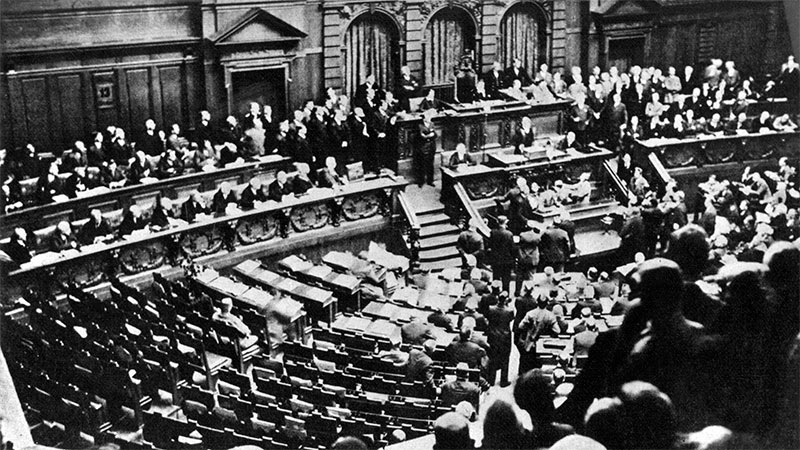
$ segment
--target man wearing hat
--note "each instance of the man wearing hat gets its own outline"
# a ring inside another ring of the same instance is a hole
[[[467,401],[477,410],[479,406],[480,388],[477,384],[468,380],[468,365],[462,362],[457,365],[456,374],[456,379],[448,382],[442,385],[441,390],[440,399],[444,405],[448,406],[453,405],[457,405],[463,401]]]
[[[511,275],[515,260],[513,236],[511,232],[507,230],[508,222],[508,218],[502,215],[498,217],[498,227],[492,230],[489,240],[490,263],[493,271],[494,278],[502,280],[503,291],[508,292],[510,287]]]

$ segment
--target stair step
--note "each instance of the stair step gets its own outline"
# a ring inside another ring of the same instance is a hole
[[[446,247],[455,245],[457,238],[457,236],[453,234],[445,234],[443,235],[438,235],[426,237],[420,239],[420,249],[423,250]]]
[[[420,234],[421,237],[428,237],[437,235],[448,234],[459,234],[459,228],[448,223],[444,223],[442,224],[435,224],[421,227]]]
[[[424,250],[420,250],[419,254],[419,258],[421,262],[429,262],[448,259],[454,257],[460,257],[455,247],[443,247],[445,248],[440,248]]]
[[[457,257],[431,262],[421,262],[420,269],[429,271],[434,272],[440,272],[445,269],[450,268],[456,268],[461,266],[461,260],[460,256],[455,256]]]
[[[441,213],[420,215],[418,217],[420,223],[423,227],[429,225],[443,223],[449,223],[450,217],[445,214],[440,212]]]

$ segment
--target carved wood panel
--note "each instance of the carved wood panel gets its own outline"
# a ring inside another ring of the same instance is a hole
[[[246,245],[271,239],[277,235],[279,226],[279,221],[273,214],[268,214],[248,219],[240,220],[236,227],[236,234],[239,242]]]
[[[58,282],[65,285],[71,283],[80,288],[94,285],[107,280],[107,263],[106,254],[84,259],[60,266],[55,270],[54,275]]]
[[[365,218],[373,216],[378,213],[381,203],[377,193],[367,193],[346,197],[342,203],[342,214],[346,219],[351,221]]]
[[[493,197],[501,194],[503,189],[503,183],[500,177],[496,175],[492,175],[488,176],[471,178],[464,181],[464,187],[471,200],[473,200]]]
[[[117,260],[125,273],[132,274],[153,269],[163,265],[167,257],[167,247],[162,241],[150,241],[138,245],[122,248],[117,255]]]
[[[321,202],[316,204],[306,205],[291,209],[289,219],[295,231],[302,232],[314,229],[318,229],[323,227],[328,224],[330,217],[329,207]]]
[[[223,244],[223,236],[219,226],[215,226],[184,233],[181,237],[179,243],[180,248],[189,258],[194,258],[219,251]]]

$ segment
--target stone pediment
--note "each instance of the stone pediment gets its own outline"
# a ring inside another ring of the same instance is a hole
[[[208,39],[212,44],[219,47],[261,44],[268,44],[288,46],[292,46],[308,35],[306,33],[261,8],[253,8],[225,29],[219,31]]]
[[[663,0],[601,0],[599,5],[593,5],[591,9],[592,13],[607,17],[638,16],[652,14],[656,12],[662,6]]]

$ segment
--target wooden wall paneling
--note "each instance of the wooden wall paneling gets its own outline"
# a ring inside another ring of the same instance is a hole
[[[160,129],[166,129],[168,125],[164,122],[171,120],[169,117],[165,117],[163,113],[162,88],[161,90],[160,72],[159,67],[153,65],[150,69],[150,87],[151,91],[150,96],[150,117],[156,122],[156,126]]]
[[[149,71],[147,68],[127,69],[127,86],[129,101],[129,108],[131,121],[129,133],[129,140],[135,141],[139,134],[143,133],[145,121],[150,117],[150,94]]]
[[[115,73],[117,84],[117,89],[118,95],[117,104],[118,126],[123,128],[126,132],[126,138],[129,142],[133,136],[130,134],[132,130],[131,126],[130,103],[127,75],[126,69],[121,68],[116,68]]]
[[[161,96],[161,100],[164,122],[163,120],[163,128],[168,130],[172,123],[178,123],[182,130],[186,128],[183,101],[183,89],[181,77],[181,66],[159,67],[159,76]]]
[[[49,125],[46,85],[45,78],[41,76],[24,79],[22,82],[25,105],[25,118],[28,125],[28,137],[34,144],[39,151],[52,151],[49,130]]]
[[[698,24],[696,23],[683,23],[676,25],[676,58],[674,62],[678,76],[683,73],[683,67],[696,64],[695,56],[697,52],[697,47],[699,28]]]
[[[97,119],[95,107],[95,99],[92,84],[92,73],[88,70],[81,73],[81,92],[83,100],[83,106],[84,124],[83,135],[88,136],[92,131],[97,130]]]
[[[20,78],[16,76],[8,77],[8,83],[10,102],[12,114],[11,113],[14,135],[17,139],[14,146],[23,146],[28,139],[28,125],[25,119],[25,101],[22,89],[22,84]]]
[[[0,76],[0,102],[5,106],[0,108],[0,148],[8,150],[12,147],[15,140],[14,129],[12,121],[13,114],[11,110],[12,106],[10,99],[8,76]]]
[[[93,73],[93,84],[91,87],[95,100],[98,131],[103,130],[109,126],[119,124],[117,111],[118,107],[118,82],[114,73],[110,71],[103,71]],[[109,96],[101,98],[105,95]]]
[[[206,103],[204,97],[205,89],[203,83],[203,77],[201,73],[202,65],[196,61],[185,61],[183,67],[185,73],[183,81],[185,85],[184,91],[186,98],[187,111],[185,111],[185,125],[187,129],[194,127],[198,120],[199,111],[205,108]]]
[[[47,96],[49,131],[49,137],[53,151],[66,148],[63,144],[65,141],[63,122],[63,117],[61,113],[60,98],[58,91],[58,81],[56,76],[50,75],[45,78]]]
[[[82,140],[86,139],[84,131],[84,112],[81,101],[81,79],[79,74],[69,74],[57,76],[57,88],[59,99],[61,118],[60,124],[63,129],[63,143],[69,146],[77,140]]]

